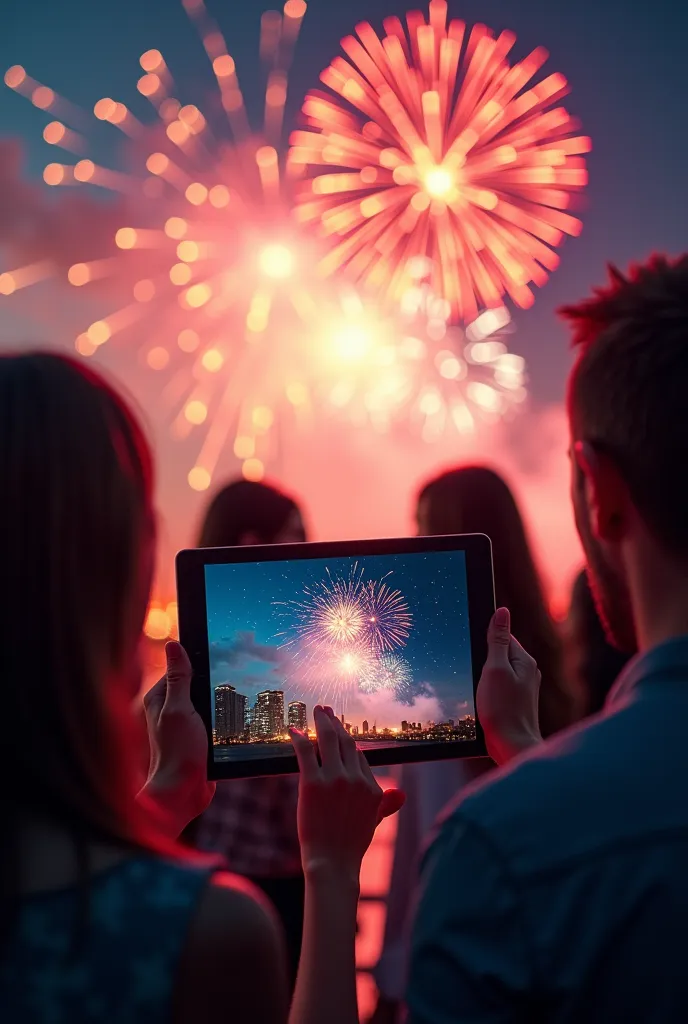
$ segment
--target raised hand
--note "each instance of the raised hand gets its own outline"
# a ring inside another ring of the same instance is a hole
[[[395,788],[383,792],[375,779],[366,758],[331,709],[317,706],[314,715],[320,760],[319,765],[315,747],[306,735],[292,728],[290,732],[300,769],[298,827],[304,874],[333,871],[345,874],[357,883],[362,859],[372,840],[376,827],[383,818],[399,810],[405,799],[404,794]]]
[[[497,764],[502,764],[542,741],[538,719],[538,703],[541,675],[534,660],[510,633],[510,616],[507,608],[499,608],[492,619],[488,631],[488,655],[478,686],[476,700],[478,717],[484,731],[488,752]]]
[[[150,763],[148,780],[140,795],[158,815],[164,828],[176,838],[186,826],[206,809],[215,792],[215,784],[207,780],[208,739],[204,724],[192,704],[190,694],[192,671],[188,657],[183,647],[177,641],[166,644],[167,672],[143,698],[150,748]]]

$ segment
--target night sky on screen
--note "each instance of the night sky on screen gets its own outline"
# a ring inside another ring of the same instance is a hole
[[[305,699],[309,709],[322,698],[294,680],[286,683],[292,656],[280,646],[285,638],[279,635],[286,628],[282,603],[302,599],[304,589],[327,579],[326,568],[332,578],[348,578],[354,560],[363,571],[365,580],[384,580],[393,589],[399,590],[408,604],[413,619],[407,643],[394,651],[408,661],[414,676],[409,698],[413,703],[393,705],[391,694],[375,694],[373,698],[356,694],[352,706],[355,719],[377,720],[378,726],[397,725],[405,718],[439,716],[451,717],[473,712],[469,627],[464,556],[462,552],[434,552],[409,555],[366,556],[358,559],[338,558],[206,566],[206,592],[212,683],[230,682],[252,702],[256,693],[265,688],[285,689],[286,700]]]
[[[685,130],[687,91],[684,69],[688,6],[683,0],[519,0],[449,0],[449,14],[471,23],[482,22],[496,32],[510,28],[518,37],[512,54],[517,59],[541,45],[551,53],[542,74],[557,71],[566,75],[572,90],[564,103],[594,142],[589,161],[590,181],[581,213],[585,226],[580,239],[568,239],[560,250],[561,266],[537,296],[533,309],[515,314],[519,352],[527,358],[532,396],[541,403],[559,399],[569,360],[566,330],[553,313],[561,303],[576,300],[601,280],[607,259],[624,265],[657,249],[675,253],[685,250],[688,227],[685,175],[688,158],[688,134]],[[178,0],[60,0],[17,0],[3,5],[0,29],[0,68],[21,62],[30,73],[87,110],[104,95],[128,102],[137,116],[150,120],[150,106],[136,91],[140,54],[150,47],[160,48],[174,74],[180,97],[205,109],[216,86],[201,44]],[[428,5],[407,0],[310,0],[291,74],[285,122],[288,131],[295,126],[305,91],[318,85],[318,74],[340,50],[338,40],[366,18],[380,31],[383,17]],[[254,124],[261,121],[265,79],[257,55],[261,11],[282,4],[260,0],[244,3],[207,0],[208,9],[226,35]],[[27,175],[38,183],[44,164],[57,158],[40,136],[48,118],[5,87],[0,89],[0,135],[20,138],[25,149]],[[94,160],[109,162],[120,139],[108,125],[94,123],[88,130]]]

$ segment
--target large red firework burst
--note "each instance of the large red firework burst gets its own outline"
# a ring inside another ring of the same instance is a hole
[[[499,307],[505,295],[524,308],[534,301],[529,284],[542,285],[559,261],[555,248],[566,234],[577,235],[582,223],[567,211],[572,193],[587,184],[584,155],[590,148],[590,139],[576,134],[573,119],[556,101],[568,90],[565,77],[556,73],[530,85],[549,55],[541,47],[511,66],[507,59],[516,39],[508,30],[495,37],[487,27],[478,24],[469,31],[461,20],[448,21],[446,0],[430,0],[428,21],[419,10],[406,14],[406,30],[396,16],[384,20],[385,37],[381,39],[367,22],[341,42],[347,59],[338,55],[320,76],[331,93],[310,92],[302,106],[308,129],[292,133],[291,164],[309,173],[298,192],[300,220],[319,223],[332,244],[322,266],[329,273],[345,265],[355,280],[365,282],[397,299],[404,289],[407,262],[412,256],[429,255],[438,271],[434,289],[451,303],[453,314],[468,322],[484,307]]]

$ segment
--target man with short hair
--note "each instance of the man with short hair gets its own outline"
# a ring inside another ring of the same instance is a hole
[[[507,609],[497,611],[490,628],[488,660],[478,692],[478,707],[493,758],[508,768],[477,787],[449,813],[425,859],[422,891],[413,937],[408,1002],[411,1024],[534,1022],[622,1024],[688,1021],[688,501],[688,255],[674,262],[658,257],[624,276],[612,268],[609,286],[564,314],[573,326],[579,354],[569,382],[568,409],[571,432],[572,500],[596,603],[610,638],[620,647],[640,651],[616,683],[601,714],[543,744],[537,725],[538,667],[510,635]]]

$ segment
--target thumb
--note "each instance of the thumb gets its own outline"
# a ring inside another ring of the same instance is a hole
[[[165,707],[176,706],[190,701],[190,689],[192,673],[191,665],[187,654],[183,647],[177,641],[171,641],[166,644],[165,650],[167,665],[167,687]]]
[[[406,795],[402,790],[395,788],[391,788],[383,792],[378,814],[378,821],[382,821],[385,818],[398,812],[404,804],[406,799]]]
[[[488,647],[487,664],[508,666],[509,662],[509,650],[511,638],[510,633],[510,614],[508,608],[502,607],[497,609],[489,624],[488,631]]]

